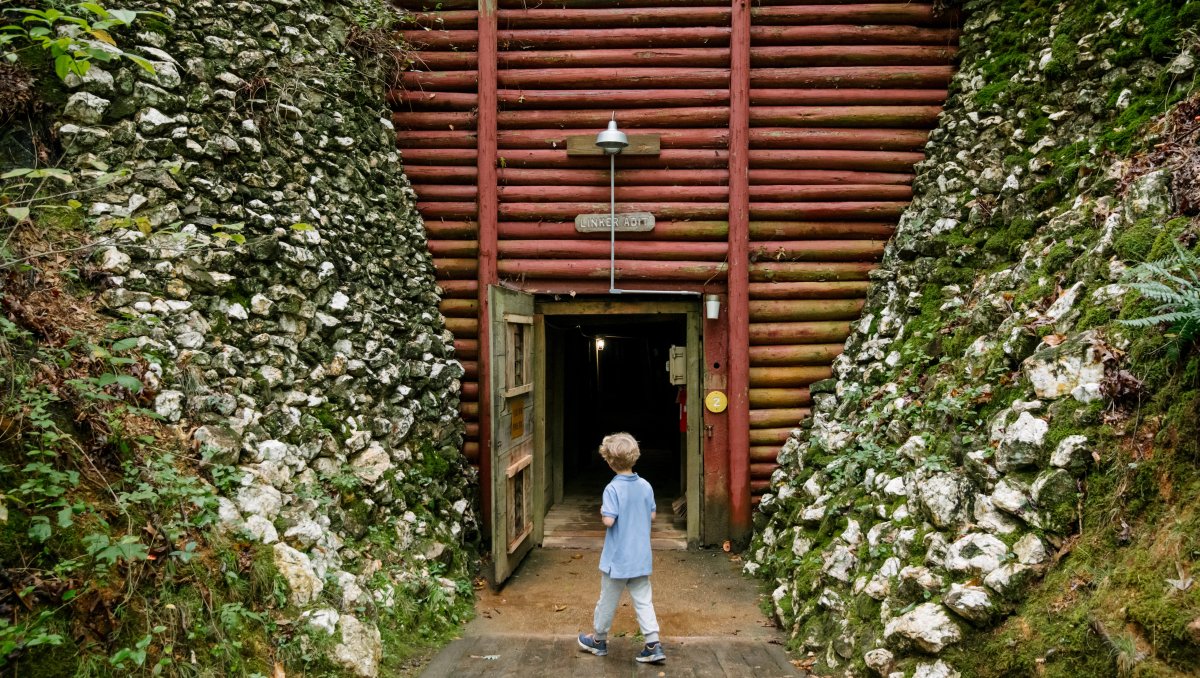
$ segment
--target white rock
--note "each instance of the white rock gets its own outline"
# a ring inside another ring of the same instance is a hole
[[[980,533],[971,533],[955,541],[948,547],[944,565],[946,569],[952,572],[985,575],[998,568],[1002,563],[1008,551],[1006,544],[990,534]]]
[[[260,515],[250,515],[245,522],[244,529],[258,541],[264,544],[271,544],[278,541],[278,534],[276,529],[272,523],[264,517]]]
[[[100,123],[110,105],[110,101],[95,95],[85,92],[77,92],[69,97],[64,108],[64,115],[85,124],[92,125]]]
[[[337,611],[331,608],[323,608],[317,610],[305,612],[301,617],[306,618],[309,626],[321,631],[324,631],[326,635],[332,636],[336,630],[340,616]]]
[[[1035,465],[1049,427],[1047,421],[1033,416],[1028,412],[1021,412],[1017,420],[1006,426],[995,455],[996,468],[1002,472]]]
[[[282,508],[283,498],[279,490],[272,486],[259,483],[253,483],[238,490],[236,502],[240,511],[245,515],[259,515],[272,520]]]
[[[1031,511],[1031,501],[1029,489],[1017,480],[1010,478],[1003,478],[997,484],[991,496],[993,504],[1001,510],[1022,518],[1027,518]]]
[[[1062,294],[1047,310],[1044,315],[1051,320],[1056,321],[1058,320],[1074,307],[1080,293],[1084,287],[1084,282],[1077,282]]]
[[[950,609],[964,618],[976,624],[987,624],[995,614],[995,608],[986,589],[976,586],[965,586],[954,582],[943,598],[943,603]]]
[[[867,666],[879,676],[887,676],[890,672],[894,664],[894,655],[886,649],[882,648],[878,648],[867,652],[864,656],[864,661]]]
[[[925,662],[918,664],[915,668],[912,678],[960,678],[960,673],[944,661],[940,659],[934,662]]]
[[[291,593],[292,602],[297,605],[305,605],[315,600],[323,590],[324,585],[313,569],[310,559],[307,555],[283,543],[276,543],[273,548],[275,564],[280,574],[288,583]]]
[[[254,452],[251,456],[252,461],[256,462],[271,461],[281,461],[287,459],[289,455],[289,446],[285,443],[281,441],[272,439],[258,442],[255,446]]]
[[[269,314],[274,302],[262,294],[255,294],[250,301],[250,311],[256,315],[264,316]]]
[[[154,408],[156,413],[168,421],[173,422],[179,421],[182,415],[185,398],[184,394],[180,391],[168,390],[159,393],[155,400]]]
[[[980,494],[975,496],[973,510],[975,524],[987,531],[996,534],[1009,534],[1017,529],[1017,524],[998,510],[990,497]]]
[[[851,546],[856,546],[862,541],[862,533],[860,525],[858,521],[853,519],[849,519],[847,527],[840,536],[842,540]]]
[[[908,438],[905,443],[899,447],[896,453],[914,461],[920,461],[923,457],[926,446],[926,442],[922,436],[915,435]]]
[[[323,527],[315,521],[310,519],[306,519],[299,522],[286,530],[284,534],[285,539],[292,540],[304,547],[311,547],[321,541],[325,535],[325,531]]]
[[[373,678],[378,675],[382,654],[382,646],[380,632],[373,624],[360,622],[357,618],[351,615],[341,615],[338,624],[341,631],[341,642],[334,649],[334,659],[340,664],[362,678]]]
[[[907,487],[903,478],[901,477],[897,477],[890,480],[884,488],[884,493],[891,496],[907,496]]]
[[[1055,467],[1074,470],[1079,470],[1086,467],[1091,458],[1090,451],[1084,448],[1088,441],[1087,437],[1082,435],[1071,435],[1062,440],[1051,455],[1050,464]]]
[[[1105,376],[1105,368],[1098,352],[1090,344],[1090,333],[1085,333],[1078,338],[1052,348],[1040,350],[1025,360],[1022,365],[1022,370],[1031,383],[1039,398],[1058,398],[1069,394],[1082,385],[1102,382]]]
[[[126,254],[113,247],[107,247],[100,251],[98,257],[98,267],[105,272],[117,275],[123,275],[129,272],[132,259]]]
[[[334,293],[328,305],[333,310],[340,311],[346,309],[350,300],[348,296],[339,291]]]
[[[962,520],[963,507],[965,499],[966,483],[956,475],[948,473],[940,473],[919,483],[918,491],[921,504],[927,511],[933,524],[941,530],[952,527]]]
[[[1048,554],[1044,543],[1039,537],[1031,533],[1023,537],[1014,544],[1013,549],[1019,563],[1026,565],[1036,565],[1046,561]]]
[[[1024,583],[1030,570],[1029,566],[1016,562],[1006,564],[993,571],[984,578],[984,585],[1000,594],[1004,595]]]
[[[895,618],[888,622],[884,631],[884,637],[888,639],[899,636],[910,641],[923,651],[936,654],[949,645],[956,643],[962,639],[962,631],[943,606],[935,603],[924,603],[911,611]]]
[[[839,544],[828,550],[823,555],[823,570],[825,574],[844,583],[850,582],[852,573],[857,564],[857,557],[848,547]]]
[[[367,484],[372,484],[378,481],[393,465],[387,452],[378,442],[372,441],[367,449],[352,459],[352,467],[354,475]]]

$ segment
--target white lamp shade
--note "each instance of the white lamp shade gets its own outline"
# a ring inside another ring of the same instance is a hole
[[[597,136],[595,144],[606,151],[606,153],[615,154],[629,145],[628,136],[622,131],[618,129],[615,119],[609,121],[607,129],[599,133]]]
[[[716,295],[710,295],[705,295],[705,300],[706,318],[710,320],[716,320],[719,318],[720,310],[720,298]]]

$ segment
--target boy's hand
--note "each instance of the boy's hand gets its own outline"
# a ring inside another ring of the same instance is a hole
[[[603,524],[607,527],[611,527],[616,523],[616,518],[609,516],[602,516],[602,520]]]

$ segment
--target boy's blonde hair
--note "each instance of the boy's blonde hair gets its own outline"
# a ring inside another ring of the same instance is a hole
[[[608,435],[602,440],[599,451],[603,459],[616,471],[624,471],[631,470],[640,456],[640,452],[637,441],[628,433],[621,432]]]

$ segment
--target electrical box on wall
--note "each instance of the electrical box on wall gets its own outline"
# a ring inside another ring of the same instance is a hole
[[[673,385],[683,385],[687,383],[686,376],[686,354],[685,347],[677,346],[671,346],[669,350],[669,359],[665,367],[669,374],[670,382]]]

